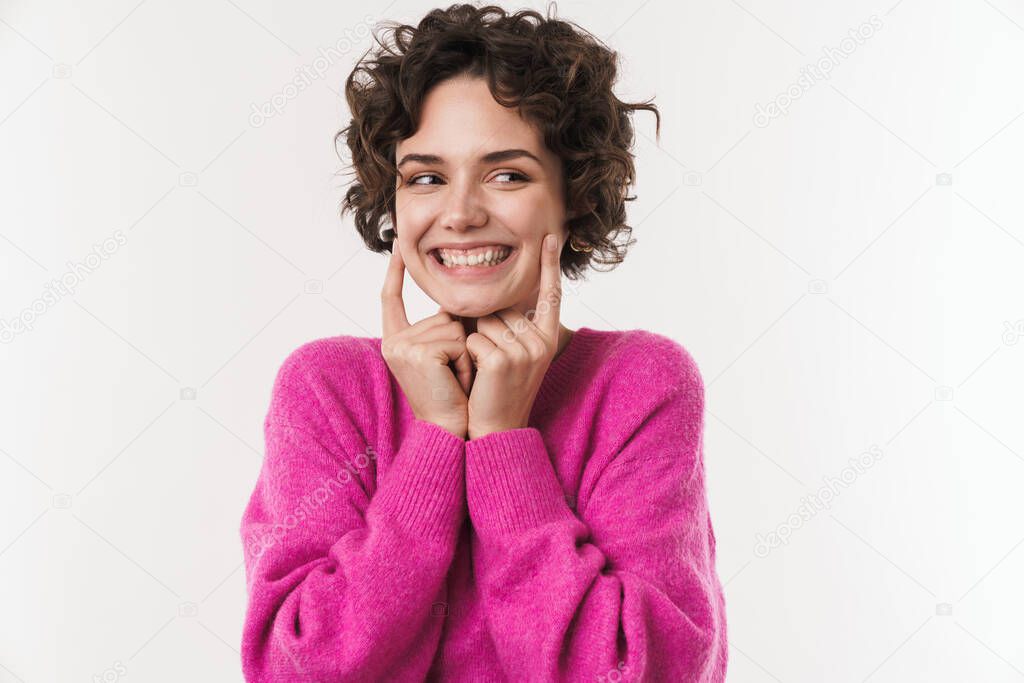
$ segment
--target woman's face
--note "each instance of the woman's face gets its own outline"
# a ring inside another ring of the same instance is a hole
[[[511,110],[494,101],[483,79],[457,78],[438,83],[426,96],[418,131],[398,144],[396,154],[400,177],[396,181],[396,233],[405,266],[421,289],[448,312],[465,317],[481,317],[507,307],[515,307],[525,314],[536,305],[539,283],[541,248],[546,233],[557,235],[559,254],[567,235],[561,160],[544,146],[540,133]],[[517,150],[500,156],[493,153]],[[439,253],[448,264],[438,260]]]

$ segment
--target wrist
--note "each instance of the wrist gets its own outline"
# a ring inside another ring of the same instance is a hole
[[[455,436],[464,440],[468,439],[468,431],[465,427],[461,427],[448,425],[442,423],[438,423],[438,427],[439,426]]]
[[[525,428],[528,425],[522,424],[510,424],[477,427],[472,425],[468,428],[467,433],[468,440],[478,439],[493,433]]]

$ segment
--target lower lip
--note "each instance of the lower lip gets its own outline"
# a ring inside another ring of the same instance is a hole
[[[517,248],[503,261],[495,265],[487,266],[461,266],[447,267],[442,263],[438,262],[432,253],[427,255],[428,260],[432,263],[434,269],[448,276],[464,279],[474,279],[491,277],[502,273],[505,268],[517,257],[520,249]]]

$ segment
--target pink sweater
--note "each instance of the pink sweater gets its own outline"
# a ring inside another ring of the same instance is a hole
[[[715,542],[706,495],[703,462],[703,380],[691,355],[675,341],[647,330],[605,331],[581,327],[547,370],[526,427],[466,441],[436,425],[416,419],[382,357],[380,339],[340,336],[310,341],[291,353],[277,374],[265,423],[266,453],[256,485],[241,520],[249,598],[240,650],[246,681],[723,681],[727,662],[725,601],[715,565]]]

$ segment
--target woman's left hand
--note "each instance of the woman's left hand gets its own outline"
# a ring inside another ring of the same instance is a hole
[[[547,235],[541,251],[541,269],[538,301],[531,319],[513,308],[506,308],[477,319],[475,332],[466,337],[466,347],[477,368],[468,402],[468,439],[474,439],[493,432],[526,427],[533,403],[549,365],[557,352],[560,326],[561,280],[557,235]]]

